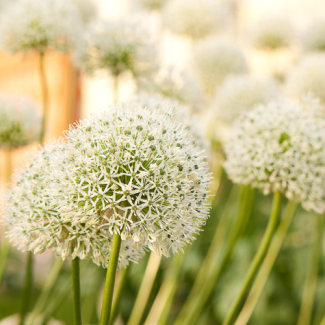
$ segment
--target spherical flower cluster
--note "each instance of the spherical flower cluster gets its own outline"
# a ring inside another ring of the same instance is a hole
[[[149,35],[138,26],[140,25],[124,20],[116,21],[98,22],[91,25],[85,36],[85,39],[79,45],[75,55],[76,63],[82,67],[88,72],[92,72],[98,69],[107,69],[113,76],[117,76],[124,72],[130,71],[134,77],[137,77],[150,74],[156,69],[155,47],[150,41]]]
[[[207,149],[208,145],[207,141],[205,139],[205,132],[202,121],[201,117],[195,114],[191,114],[191,109],[187,106],[181,104],[177,101],[169,98],[164,97],[159,94],[140,94],[140,95],[127,102],[127,105],[132,106],[138,106],[141,108],[151,110],[157,110],[163,114],[166,107],[170,107],[174,109],[174,114],[171,119],[182,123],[185,128],[193,137],[196,144],[203,149]]]
[[[203,100],[203,93],[200,85],[198,81],[194,76],[182,71],[177,70],[173,68],[167,69],[162,69],[155,75],[154,79],[150,78],[146,78],[143,80],[142,87],[149,92],[159,93],[166,97],[177,100],[181,103],[191,106],[195,111],[199,107]]]
[[[68,214],[59,213],[57,201],[50,191],[53,186],[50,182],[49,172],[51,167],[51,159],[57,159],[64,154],[64,148],[62,143],[53,143],[46,146],[45,150],[37,152],[31,163],[21,170],[17,170],[15,176],[15,186],[7,192],[7,203],[5,209],[5,217],[8,231],[7,235],[10,241],[22,251],[31,251],[36,254],[41,253],[46,249],[51,248],[63,259],[70,256],[73,258],[78,257],[82,259],[91,258],[97,265],[101,264],[106,268],[109,258],[112,235],[108,230],[101,227],[99,216],[80,216],[74,219]],[[125,240],[122,244],[119,259],[119,267],[126,267],[130,261],[135,262],[145,253],[140,245],[136,248],[133,241]]]
[[[240,49],[235,45],[226,41],[213,39],[207,39],[199,42],[194,50],[193,57],[193,61],[194,67],[203,85],[207,92],[213,92],[217,86],[221,84],[225,78],[229,75],[245,73],[247,69],[246,61],[244,56]]]
[[[321,52],[325,51],[325,20],[316,20],[318,21],[314,21],[310,26],[309,25],[303,36],[303,40],[304,46],[306,50],[311,51]]]
[[[323,105],[325,102],[325,91],[324,93],[325,85],[325,54],[311,54],[306,56],[296,65],[288,76],[286,86],[288,94],[295,98],[299,99],[306,95],[310,95],[319,99]]]
[[[255,48],[265,50],[275,50],[288,47],[293,43],[294,35],[294,30],[292,26],[287,19],[283,19],[279,17],[265,17],[255,24],[256,25],[252,28],[250,37],[251,43]]]
[[[51,164],[53,179],[52,183],[57,184],[57,201],[60,213],[68,216],[73,220],[84,218],[97,220],[100,229],[120,233],[122,240],[132,240],[137,244],[145,245],[158,254],[162,253],[168,256],[170,247],[174,253],[193,240],[204,224],[209,212],[209,203],[207,199],[207,188],[211,178],[201,149],[193,144],[193,138],[179,123],[172,121],[167,111],[164,115],[134,106],[115,106],[106,111],[84,120],[75,128],[71,128],[66,135],[67,140],[65,156]]]
[[[288,199],[302,203],[303,208],[321,213],[325,212],[325,153],[324,149],[325,139],[325,117],[315,102],[301,104],[287,101],[282,101],[259,106],[253,110],[241,116],[233,128],[231,139],[225,148],[227,159],[224,166],[230,178],[236,183],[247,184],[260,189],[265,193],[280,191],[284,193]]]
[[[82,23],[74,7],[68,1],[60,0],[19,0],[13,2],[10,6],[6,6],[5,10],[1,13],[0,20],[0,44],[2,48],[13,53],[20,51],[26,52],[30,50],[35,50],[43,54],[46,50],[68,51],[75,43],[76,39],[80,34],[82,30]]]
[[[252,109],[259,104],[265,104],[270,101],[277,99],[280,95],[279,89],[274,81],[270,79],[255,77],[248,75],[243,75],[239,76],[234,76],[227,78],[217,91],[212,103],[211,108],[217,118],[228,124],[232,124],[238,117],[241,114]]]
[[[10,95],[0,95],[0,147],[12,148],[26,145],[38,139],[40,130],[41,121],[36,104],[26,97]]]
[[[138,0],[141,6],[149,10],[159,10],[166,4],[168,0]]]
[[[224,26],[226,13],[225,8],[218,1],[210,0],[175,0],[169,2],[166,7],[164,13],[164,21],[166,25],[172,32],[186,36],[196,40],[200,39],[217,32]]]

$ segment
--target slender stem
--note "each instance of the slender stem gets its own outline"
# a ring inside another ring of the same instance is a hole
[[[47,279],[42,289],[42,291],[31,313],[28,317],[26,321],[27,325],[34,325],[36,322],[36,320],[39,315],[42,311],[48,302],[49,297],[52,289],[56,281],[64,263],[64,261],[60,258],[56,258],[55,262]]]
[[[317,214],[314,221],[315,225],[314,232],[312,236],[314,240],[311,246],[310,258],[307,271],[303,292],[302,302],[298,319],[298,325],[310,325],[314,301],[317,282],[320,260],[321,255],[323,238],[324,230],[324,216]]]
[[[81,308],[81,304],[80,283],[80,277],[79,262],[79,258],[77,257],[73,259],[72,260],[72,266],[71,270],[72,278],[72,286],[73,298],[74,318],[74,324],[77,325],[81,325],[82,323]]]
[[[320,325],[325,325],[325,314],[324,317],[323,317],[321,322]]]
[[[264,288],[272,268],[276,259],[281,248],[294,215],[296,210],[297,205],[295,202],[289,201],[286,207],[283,217],[275,234],[267,254],[264,260],[257,277],[256,278],[246,302],[235,324],[238,325],[246,325],[257,303]]]
[[[110,320],[110,324],[113,324],[118,314],[120,301],[124,287],[127,277],[128,271],[129,273],[130,266],[121,270],[120,278],[118,283],[118,287],[114,296],[113,304],[111,314]]]
[[[49,104],[49,95],[48,84],[45,72],[44,63],[44,53],[40,51],[39,56],[39,73],[41,85],[42,94],[43,112],[42,120],[41,125],[41,129],[39,139],[41,145],[45,144],[44,143],[44,139],[48,114]]]
[[[143,313],[147,304],[150,293],[161,261],[161,257],[154,253],[151,253],[144,276],[133,308],[129,319],[127,325],[139,325],[142,319]]]
[[[3,276],[7,261],[10,247],[9,243],[6,237],[3,237],[1,245],[0,264],[0,284],[1,284]],[[11,174],[12,170],[11,161],[11,149],[6,147],[5,152],[5,168],[6,172],[5,179],[6,184],[9,184],[11,180]]]
[[[228,237],[220,254],[217,258],[211,255],[210,267],[206,268],[206,273],[201,277],[205,277],[205,281],[200,283],[195,290],[192,290],[190,294],[174,324],[175,325],[184,325],[195,324],[199,316],[201,311],[205,305],[222,273],[223,270],[232,254],[233,249],[239,237],[245,228],[253,206],[254,191],[248,186],[244,186],[241,198],[241,207],[238,216],[234,221]]]
[[[113,75],[113,98],[115,105],[118,102],[119,98],[119,75]]]
[[[33,274],[32,270],[33,266],[33,257],[31,252],[29,252],[28,255],[26,267],[26,271],[25,275],[24,286],[22,296],[22,302],[20,314],[20,325],[24,325],[25,323],[26,315],[29,307],[29,303],[31,299],[31,291],[33,278],[32,275]]]
[[[273,199],[273,205],[271,215],[269,219],[268,225],[264,235],[262,241],[254,258],[247,273],[242,287],[239,294],[235,300],[227,316],[222,325],[228,325],[232,324],[243,303],[249,289],[253,281],[261,263],[264,257],[267,252],[268,247],[276,228],[279,219],[281,208],[282,198],[282,194],[279,192],[275,192]]]
[[[108,325],[109,323],[111,311],[113,296],[115,279],[116,271],[118,263],[120,249],[121,243],[121,238],[119,234],[115,233],[114,232],[111,248],[110,256],[108,266],[104,294],[102,305],[101,317],[100,321],[100,325]]]

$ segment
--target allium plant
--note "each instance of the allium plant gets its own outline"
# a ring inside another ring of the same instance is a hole
[[[143,7],[149,10],[161,10],[169,0],[138,0],[139,4]]]
[[[288,94],[297,99],[299,99],[306,95],[310,95],[319,99],[323,105],[325,102],[325,95],[324,91],[325,85],[325,54],[318,53],[320,54],[310,54],[302,58],[300,62],[295,66],[289,74],[287,80],[287,84],[286,86]]]
[[[38,113],[38,106],[28,98],[22,96],[10,95],[0,95],[0,147],[8,148],[13,148],[26,145],[34,141],[38,140],[40,129],[41,119]]]
[[[306,30],[303,36],[303,43],[306,50],[311,51],[320,52],[324,52],[325,50],[325,21],[324,19],[322,20],[318,20],[311,23]]]
[[[164,21],[166,25],[172,32],[186,36],[194,40],[197,40],[213,34],[219,31],[225,24],[226,11],[223,5],[217,1],[211,0],[174,0],[167,3],[164,13]]]
[[[193,64],[203,86],[208,93],[212,93],[216,87],[220,85],[227,76],[245,73],[247,70],[246,60],[241,50],[234,44],[227,41],[212,38],[198,42],[194,50],[193,57]]]
[[[181,103],[186,105],[190,105],[194,110],[198,109],[202,103],[203,99],[203,95],[202,88],[198,81],[194,76],[183,71],[179,71],[173,68],[169,68],[167,69],[160,69],[155,76],[154,79],[150,78],[151,79],[145,78],[142,82],[142,88],[149,92],[159,93],[168,98],[179,101]]]
[[[294,38],[294,30],[292,26],[288,20],[280,17],[265,17],[255,24],[251,31],[250,38],[251,43],[254,47],[258,49],[272,51],[288,47],[292,45]]]
[[[260,105],[253,110],[241,116],[235,124],[231,138],[225,149],[227,159],[224,165],[229,176],[235,183],[248,184],[262,190],[264,194],[280,191],[290,200],[300,202],[306,210],[313,210],[319,213],[323,213],[325,209],[325,191],[323,185],[325,181],[325,154],[324,150],[325,136],[324,130],[325,120],[320,108],[315,101],[300,104],[288,101],[279,101],[264,105]]]
[[[18,0],[13,2],[10,6],[6,6],[5,10],[1,13],[0,22],[0,42],[1,48],[14,53],[21,51],[26,52],[31,50],[35,50],[40,53],[44,53],[49,50],[64,51],[68,51],[75,43],[76,39],[80,34],[82,26],[80,19],[73,5],[66,1],[62,0]]]
[[[242,75],[240,76],[234,76],[227,78],[217,91],[211,105],[211,109],[214,111],[214,115],[223,122],[231,125],[238,117],[241,114],[252,109],[259,104],[264,104],[279,97],[280,93],[278,86],[272,79],[261,78],[248,75]]]

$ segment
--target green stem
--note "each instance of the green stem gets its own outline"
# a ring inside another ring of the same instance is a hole
[[[325,314],[320,324],[321,325],[325,325]]]
[[[204,261],[205,269],[201,268],[199,278],[196,282],[189,296],[175,322],[174,325],[186,325],[195,324],[201,312],[214,289],[216,284],[220,277],[224,268],[232,254],[235,245],[239,237],[245,228],[252,209],[253,203],[254,191],[249,186],[245,186],[242,191],[241,200],[241,208],[237,219],[235,219],[226,242],[219,256],[217,257],[209,251],[207,256],[208,260]]]
[[[72,282],[73,301],[74,315],[74,324],[77,325],[81,325],[82,323],[81,308],[81,304],[80,283],[80,277],[79,262],[79,258],[77,257],[73,259],[72,260],[72,268],[71,266]]]
[[[43,110],[43,114],[41,124],[41,129],[39,139],[40,144],[43,146],[46,127],[47,117],[48,117],[49,101],[49,95],[48,84],[45,72],[44,63],[44,53],[40,51],[39,56],[39,73],[41,85],[42,95]]]
[[[283,217],[275,234],[267,254],[265,258],[258,274],[255,280],[246,302],[236,322],[236,325],[245,325],[247,324],[254,309],[260,297],[279,252],[282,246],[288,230],[296,210],[297,203],[289,201],[284,212]]]
[[[101,314],[100,325],[108,325],[109,323],[111,311],[113,296],[115,279],[116,271],[118,263],[120,249],[121,243],[121,238],[119,234],[115,233],[114,232],[111,248],[110,256],[108,265],[107,272],[105,287]]]
[[[32,252],[29,252],[28,255],[26,266],[24,285],[22,296],[22,303],[21,307],[20,316],[21,322],[20,320],[20,325],[24,325],[25,323],[26,315],[28,311],[29,305],[29,303],[31,299],[31,292],[33,277],[32,278],[33,271],[32,273],[33,263],[33,259]]]
[[[10,246],[8,241],[7,238],[3,237],[1,245],[0,264],[0,284],[1,284],[3,276],[7,261],[8,257],[9,251]],[[11,149],[6,147],[5,152],[5,158],[6,156],[5,163],[5,167],[6,171],[5,180],[6,184],[9,184],[11,181],[11,173],[12,169],[11,162]]]
[[[124,287],[127,277],[128,271],[129,273],[130,265],[129,267],[122,269],[121,272],[119,280],[118,287],[114,296],[114,299],[111,314],[110,320],[110,324],[113,324],[118,314],[120,301]]]
[[[114,75],[113,78],[113,100],[115,104],[118,103],[119,97],[119,75]]]
[[[320,261],[322,249],[323,236],[324,232],[324,216],[317,214],[314,221],[315,223],[315,227],[314,232],[312,236],[314,240],[311,246],[310,258],[307,271],[303,292],[302,302],[298,319],[298,325],[310,325],[314,301],[317,282]]]
[[[133,308],[129,319],[127,325],[139,325],[142,319],[143,313],[147,304],[150,293],[161,261],[161,257],[154,253],[151,253],[144,276]]]
[[[27,325],[34,325],[36,322],[37,317],[41,314],[47,303],[50,295],[50,293],[54,285],[63,266],[64,262],[61,258],[56,258],[55,262],[47,279],[42,289],[42,291],[30,315],[28,316],[27,321]]]
[[[273,199],[273,205],[271,215],[269,219],[268,225],[264,235],[262,241],[254,258],[247,273],[242,287],[239,294],[231,307],[231,308],[222,325],[228,325],[232,324],[243,303],[249,289],[261,264],[269,246],[269,244],[275,231],[279,219],[281,208],[282,198],[282,194],[279,192],[275,192]]]

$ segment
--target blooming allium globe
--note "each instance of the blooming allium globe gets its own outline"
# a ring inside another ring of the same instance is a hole
[[[128,71],[136,78],[140,76],[149,75],[156,69],[156,53],[155,46],[150,40],[150,35],[137,23],[127,20],[120,20],[116,21],[99,21],[92,24],[89,28],[85,35],[85,40],[80,40],[75,53],[75,59],[76,63],[90,73],[94,72],[98,69],[107,69],[114,76],[118,76],[122,73]]]
[[[5,218],[9,240],[21,250],[26,251],[31,251],[36,254],[41,253],[46,249],[51,248],[63,259],[69,256],[84,259],[90,257],[97,265],[101,264],[106,267],[109,259],[112,236],[110,232],[101,226],[98,216],[82,216],[73,218],[69,215],[60,213],[57,200],[51,194],[51,188],[57,184],[51,184],[49,175],[52,159],[57,159],[63,155],[66,150],[63,143],[56,142],[48,145],[43,149],[37,152],[31,163],[21,170],[16,170],[14,186],[7,193],[7,200],[5,208]],[[118,266],[123,267],[128,265],[129,261],[136,262],[144,253],[141,247],[135,247],[134,242],[127,240],[122,243]]]
[[[162,253],[168,256],[170,247],[174,253],[193,240],[204,224],[209,212],[208,189],[211,177],[201,149],[193,144],[193,138],[181,125],[170,118],[170,110],[163,115],[151,110],[143,109],[137,106],[113,106],[108,110],[85,119],[66,133],[66,141],[64,155],[50,161],[54,187],[52,194],[56,199],[59,213],[76,223],[83,219],[96,221],[97,229],[111,233],[119,232],[123,241],[131,240],[137,245],[145,245],[158,254]]]
[[[226,123],[231,125],[238,117],[238,116],[244,112],[252,109],[259,104],[265,104],[280,97],[280,92],[278,87],[272,79],[261,78],[248,75],[241,75],[237,76],[232,76],[226,79],[217,91],[211,105],[211,109],[213,110],[216,117]]]
[[[316,102],[299,103],[287,101],[281,101],[258,106],[253,110],[241,116],[235,124],[232,133],[230,141],[225,147],[225,151],[227,159],[224,166],[230,178],[236,183],[247,184],[263,190],[264,194],[279,191],[283,192],[289,200],[299,201],[306,210],[312,210],[322,214],[325,210],[325,190],[324,186],[325,180],[325,117]]]
[[[214,92],[215,88],[221,84],[227,76],[245,73],[247,70],[247,66],[245,57],[240,48],[236,45],[230,42],[213,38],[209,38],[198,42],[194,49],[193,58],[193,66],[199,77],[203,86],[208,93]]]
[[[38,113],[38,109],[35,103],[34,103],[28,98],[22,96],[8,95],[0,95],[0,147],[12,148],[26,145],[38,139],[41,126],[41,119]]]
[[[287,79],[286,88],[289,95],[298,100],[305,96],[310,96],[315,97],[319,99],[324,106],[325,102],[325,94],[324,90],[325,86],[325,54],[321,53],[311,54],[304,56],[288,75]]]
[[[174,1],[169,1],[164,10],[164,21],[166,25],[172,32],[186,36],[196,40],[209,36],[219,31],[225,24],[225,18],[227,15],[225,8],[220,2],[212,0],[172,0]]]
[[[80,35],[82,31],[82,22],[73,5],[67,1],[63,0],[18,0],[12,2],[10,6],[6,6],[0,17],[0,44],[2,48],[13,53],[20,51],[26,52],[30,50],[35,50],[43,54],[48,50],[67,51],[75,44],[76,40]]]

